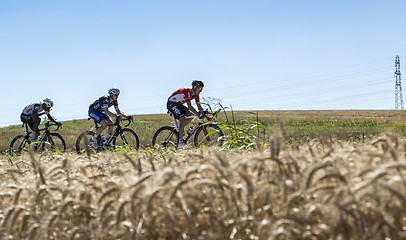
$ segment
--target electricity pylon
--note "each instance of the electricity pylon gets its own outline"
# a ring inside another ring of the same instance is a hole
[[[395,61],[395,68],[396,66],[395,74],[395,81],[396,79],[395,86],[395,109],[404,109],[403,100],[402,88],[401,83],[401,79],[400,64],[400,60],[398,55],[397,54]]]

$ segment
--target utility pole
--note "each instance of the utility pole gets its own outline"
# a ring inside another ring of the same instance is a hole
[[[396,67],[395,74],[395,109],[404,109],[403,100],[402,88],[401,83],[401,79],[400,64],[400,60],[398,55],[397,54],[395,61],[395,69]]]

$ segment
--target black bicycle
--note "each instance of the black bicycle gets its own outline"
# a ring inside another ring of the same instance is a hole
[[[211,123],[214,118],[215,114],[204,111],[202,115],[198,116],[193,115],[189,116],[185,116],[186,119],[193,118],[198,118],[199,120],[195,127],[190,127],[186,133],[185,144],[195,133],[194,140],[194,146],[197,147],[206,146],[204,147],[215,146],[221,146],[223,142],[222,138],[224,135],[222,131],[216,123]],[[178,120],[174,118],[174,122],[172,122],[172,126],[165,126],[158,129],[155,133],[152,140],[152,146],[159,145],[163,147],[177,147],[179,139],[179,131],[178,133],[179,125]],[[204,121],[205,116],[209,122],[205,123]],[[206,116],[208,115],[213,115],[213,117]]]
[[[49,121],[45,123],[45,127],[39,130],[40,132],[45,131],[40,138],[35,140],[31,140],[30,137],[31,133],[28,128],[28,124],[24,123],[26,135],[19,135],[14,138],[11,142],[10,147],[10,155],[12,156],[21,155],[22,152],[27,152],[31,145],[35,151],[39,151],[43,152],[46,151],[50,151],[58,153],[62,153],[65,152],[66,148],[65,140],[63,138],[60,134],[50,131],[50,127],[57,126],[57,128],[53,131],[57,131],[61,126],[56,124]]]
[[[110,124],[116,126],[114,131],[112,137],[105,142],[103,140],[103,135],[99,135],[96,140],[97,147],[92,147],[91,140],[95,132],[91,131],[86,131],[81,134],[78,138],[76,142],[76,150],[78,154],[83,154],[88,148],[94,152],[98,152],[106,150],[138,150],[139,146],[139,139],[136,133],[132,129],[126,128],[122,128],[120,124],[121,121],[125,121],[129,122],[123,127],[128,127],[133,121],[132,115],[127,118],[120,121],[117,116],[114,124]],[[100,127],[98,123],[94,120],[95,124],[96,130]]]

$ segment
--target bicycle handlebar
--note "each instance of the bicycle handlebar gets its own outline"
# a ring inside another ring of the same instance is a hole
[[[52,126],[57,126],[57,128],[53,131],[58,131],[60,127],[61,128],[63,126],[55,123],[52,123],[49,121],[45,123],[45,128],[41,129],[40,130],[40,131],[48,129]]]
[[[127,127],[132,123],[134,123],[133,118],[132,116],[128,116],[127,118],[122,120],[123,121],[128,121],[128,124],[123,125],[126,127]]]
[[[129,123],[123,125],[126,127],[128,127],[131,123],[135,122],[133,121],[133,117],[131,116],[127,116],[127,118],[120,120],[119,119],[120,115],[117,115],[116,118],[116,120],[114,124],[111,125],[119,125],[119,122],[122,121],[126,121]]]

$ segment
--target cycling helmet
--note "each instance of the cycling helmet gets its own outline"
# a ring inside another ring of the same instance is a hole
[[[114,87],[108,90],[109,95],[110,94],[119,95],[120,94],[120,90],[118,88]]]
[[[45,98],[43,101],[43,105],[44,103],[46,107],[52,108],[54,105],[53,101],[49,98]]]
[[[204,87],[204,83],[202,81],[198,80],[193,80],[192,85],[192,87],[199,86]]]

